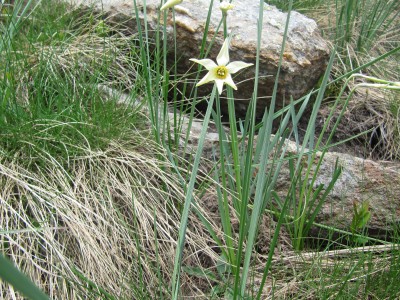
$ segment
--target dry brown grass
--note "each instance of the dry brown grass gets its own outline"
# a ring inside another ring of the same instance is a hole
[[[93,147],[88,139],[83,136],[84,144],[78,144],[69,138],[59,141],[47,133],[51,127],[68,128],[70,124],[53,120],[37,120],[40,126],[32,124],[35,140],[17,142],[24,147],[12,153],[0,147],[0,250],[53,299],[72,299],[106,297],[104,293],[89,286],[85,278],[116,298],[131,299],[154,298],[158,295],[168,296],[180,219],[180,210],[183,206],[184,186],[174,171],[165,150],[151,139],[151,127],[145,114],[130,106],[123,109],[132,110],[141,121],[137,124],[140,128],[121,128],[124,132],[123,138],[110,139],[106,147]],[[106,101],[113,101],[122,94],[111,95],[108,87],[116,87],[120,90],[129,89],[133,93],[140,90],[144,81],[140,76],[140,61],[135,43],[135,36],[127,35],[122,23],[115,27],[107,18],[104,23],[99,15],[92,18],[96,23],[64,41],[53,41],[49,45],[35,44],[27,52],[25,61],[29,66],[29,73],[18,60],[9,62],[17,79],[16,92],[18,102],[29,109],[29,102],[35,95],[32,74],[42,77],[45,86],[53,80],[73,82],[73,89],[91,91],[98,85]],[[187,246],[185,252],[185,263],[200,266],[205,259],[209,265],[214,265],[217,257],[216,251],[212,248],[215,244],[200,221],[192,214],[187,235]],[[0,298],[9,299],[21,298],[8,284],[0,283]],[[198,295],[202,291],[192,283],[186,274],[182,280],[187,284],[187,289]],[[55,144],[63,153],[50,153],[38,144]],[[188,172],[188,162],[176,155],[175,159],[186,168],[181,174]],[[132,97],[123,97],[124,104],[132,104]],[[210,224],[219,235],[220,230],[211,219]],[[82,101],[82,110],[87,111],[86,102]],[[82,80],[82,74],[94,80]],[[207,213],[199,208],[204,217],[208,219]],[[104,37],[99,28],[107,31]],[[84,135],[77,129],[77,136]],[[127,125],[121,121],[122,127]]]
[[[335,151],[349,152],[363,157],[381,160],[400,160],[400,135],[399,131],[400,125],[399,111],[400,103],[400,92],[381,89],[358,89],[350,100],[345,114],[335,136],[336,143],[342,141],[365,132],[369,132],[341,146],[335,148]],[[362,24],[361,15],[353,21],[353,39],[345,45],[345,49],[339,49],[337,54],[332,73],[332,78],[338,77],[362,65],[399,46],[400,36],[400,22],[399,17],[387,27],[384,32],[375,36],[369,50],[357,51],[356,46],[358,33]],[[330,39],[334,44],[337,13],[334,1],[313,9],[307,10],[307,15],[315,19],[327,39]],[[371,76],[390,81],[400,81],[399,72],[400,68],[399,61],[398,53],[362,70],[362,74]],[[321,109],[321,120],[329,113],[330,105],[328,99]],[[339,86],[335,92],[334,86],[327,96],[331,99],[338,95]],[[361,81],[357,80],[349,83],[348,92]],[[392,15],[398,14],[397,10],[393,11]]]
[[[18,159],[21,153],[15,153],[14,159],[2,159],[0,163],[0,206],[1,250],[25,273],[54,299],[79,299],[89,292],[79,286],[84,284],[74,271],[76,269],[93,282],[118,298],[134,299],[140,292],[152,298],[160,291],[168,295],[167,287],[161,285],[157,274],[158,270],[167,285],[172,268],[180,217],[178,208],[184,198],[183,191],[167,160],[159,159],[166,154],[152,141],[132,135],[132,143],[123,144],[111,143],[106,150],[94,152],[87,148],[86,155],[79,157],[70,157],[68,163],[44,154],[41,159],[45,163],[27,168]],[[213,244],[199,221],[192,217],[193,228],[187,234],[187,257],[195,262],[200,254],[212,260],[216,253],[208,246]],[[1,284],[0,293],[4,299],[14,299],[16,293],[7,285]]]

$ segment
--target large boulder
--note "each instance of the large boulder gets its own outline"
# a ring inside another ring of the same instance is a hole
[[[316,22],[297,12],[291,12],[287,37],[278,89],[278,105],[289,101],[291,96],[295,99],[301,97],[315,85],[323,73],[325,69],[329,55],[329,48],[327,43],[321,36]],[[259,83],[257,109],[257,114],[261,116],[269,103],[279,62],[284,30],[288,14],[280,11],[272,6],[264,4],[264,13],[260,59]],[[208,12],[211,0],[184,0],[182,4],[175,7],[175,21],[177,42],[178,74],[187,74],[188,70],[198,70],[188,58],[199,58],[199,51],[203,36]],[[231,61],[240,60],[250,63],[255,63],[257,38],[257,21],[259,17],[259,1],[255,0],[234,1],[235,8],[228,12],[228,23],[229,31],[233,33],[230,51]],[[94,5],[102,9],[119,20],[126,20],[134,16],[134,0],[69,0],[76,4]],[[239,115],[244,115],[253,91],[255,70],[254,66],[242,71],[235,79],[239,90],[234,92],[236,108]],[[219,1],[214,0],[207,40],[209,42],[216,36],[215,40],[208,57],[215,60],[223,42],[222,26],[220,26],[222,14],[219,8]],[[146,0],[146,9],[148,25],[150,35],[157,29],[160,0]],[[169,60],[172,66],[175,57],[174,48],[173,21],[171,9],[167,13],[167,37],[169,48]],[[212,84],[200,87],[199,91],[201,95],[209,94]],[[140,17],[143,21],[143,0],[136,0]],[[137,22],[131,22],[134,31]],[[224,104],[223,111],[227,108]]]

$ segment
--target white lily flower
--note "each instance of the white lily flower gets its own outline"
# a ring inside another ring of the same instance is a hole
[[[160,9],[160,11],[162,11],[166,9],[168,9],[183,2],[183,0],[168,0]]]
[[[251,63],[247,63],[240,61],[229,62],[229,38],[226,38],[222,47],[218,55],[216,60],[218,65],[213,61],[209,59],[189,59],[205,67],[209,72],[204,76],[202,80],[198,82],[196,86],[200,86],[207,83],[214,80],[220,95],[223,89],[223,84],[225,83],[230,86],[237,91],[237,88],[230,74],[234,74],[240,70],[247,67],[254,65]]]

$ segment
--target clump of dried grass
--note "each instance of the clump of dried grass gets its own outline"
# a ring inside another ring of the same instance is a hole
[[[78,122],[75,118],[78,114],[65,119],[27,119],[26,124],[31,124],[29,133],[18,135],[26,138],[12,142],[19,147],[9,146],[7,140],[14,136],[1,133],[4,143],[0,144],[0,250],[14,262],[16,266],[54,299],[71,299],[105,297],[109,294],[122,299],[152,299],[159,295],[168,296],[168,287],[175,254],[184,190],[184,184],[175,172],[164,149],[153,141],[145,114],[130,105],[119,109],[116,103],[111,113],[125,113],[114,116],[112,125],[121,127],[115,136],[99,136],[91,119]],[[141,64],[135,44],[135,36],[127,36],[122,24],[114,25],[109,19],[93,17],[97,23],[71,34],[67,40],[55,40],[48,44],[33,43],[23,56],[23,60],[8,61],[15,77],[15,101],[28,112],[33,106],[32,101],[37,95],[39,88],[47,92],[47,87],[65,95],[65,106],[77,102],[83,116],[104,112],[91,111],[90,105],[106,94],[104,101],[118,101],[117,95],[110,95],[101,90],[108,87],[116,87],[120,90],[129,89],[132,95],[139,93],[144,82],[140,74]],[[194,265],[201,265],[200,260],[206,260],[212,266],[216,259],[215,244],[200,221],[192,214],[190,221],[185,252],[185,262]],[[10,285],[0,283],[0,297],[7,299],[20,298]],[[187,284],[187,288],[197,295],[203,290],[192,284]],[[189,164],[177,155],[176,160],[185,167]],[[50,102],[52,90],[48,94],[39,99]],[[93,127],[93,133],[81,131],[82,127]],[[125,105],[131,104],[133,97],[124,97]],[[63,128],[54,137],[52,128]],[[132,114],[137,114],[138,121],[131,123]],[[210,225],[219,233],[218,227],[210,219]],[[92,145],[97,137],[103,143]],[[188,276],[184,274],[183,282],[190,282]],[[201,208],[197,208],[207,218],[207,213]],[[79,137],[82,143],[75,142],[74,137]],[[80,97],[94,98],[88,101]]]
[[[358,88],[349,101],[341,121],[336,129],[334,137],[334,142],[340,144],[332,148],[335,151],[344,152],[348,152],[361,157],[380,160],[396,160],[400,159],[400,119],[399,114],[400,100],[398,91],[389,91],[380,89],[366,88]],[[320,111],[320,122],[319,127],[323,126],[324,120],[330,113],[329,102]],[[338,107],[333,120],[335,121],[339,115],[342,107]],[[328,131],[333,128],[334,122],[328,125]]]
[[[400,137],[399,130],[400,120],[399,116],[400,98],[399,92],[380,89],[358,89],[349,102],[346,111],[334,137],[335,141],[339,143],[358,135],[358,137],[339,146],[335,147],[336,151],[350,152],[363,157],[384,160],[400,160]],[[350,39],[337,48],[336,61],[333,67],[332,78],[339,77],[399,46],[400,34],[400,23],[399,18],[395,18],[399,13],[399,4],[394,5],[395,9],[388,14],[387,19],[393,22],[382,22],[382,26],[376,27],[376,32],[371,32],[371,37],[364,36],[367,32],[363,31],[363,25],[366,29],[370,24],[366,24],[369,19],[365,17],[372,8],[364,3],[358,3],[363,5],[360,9],[359,14],[354,11],[348,12],[356,15],[349,26],[352,30]],[[307,14],[316,20],[325,36],[334,43],[343,36],[345,32],[337,32],[337,23],[341,6],[336,7],[335,2],[329,3],[323,3],[319,7],[307,10]],[[399,54],[397,53],[362,70],[363,74],[391,81],[399,81]],[[325,122],[323,118],[329,114],[330,105],[328,98],[321,110],[321,123]],[[337,97],[339,87],[330,87],[331,93],[328,97]],[[349,90],[361,82],[349,82]],[[380,7],[389,7],[390,4],[382,1]],[[370,1],[371,6],[377,5],[380,1]],[[361,38],[364,42],[363,47],[358,44]],[[343,1],[338,1],[339,5],[344,5]],[[376,16],[370,17],[376,21]],[[363,132],[368,134],[359,136]],[[339,116],[340,106],[337,110]],[[364,14],[361,9],[366,10]]]
[[[398,112],[399,103],[399,92],[369,89],[363,90],[359,90],[355,98],[350,104],[348,113],[346,115],[346,123],[357,133],[371,131],[363,137],[368,156],[376,159],[391,160],[396,160],[400,158],[400,143],[399,125],[400,120]]]
[[[43,164],[27,167],[17,159],[21,153],[16,153],[13,159],[1,159],[0,164],[0,207],[1,249],[22,271],[28,275],[53,298],[64,299],[82,297],[91,293],[83,288],[86,284],[77,274],[76,270],[115,297],[132,299],[141,294],[152,298],[160,292],[168,295],[167,287],[175,250],[180,214],[177,208],[184,198],[183,191],[175,175],[170,171],[171,165],[166,160],[158,159],[165,155],[155,143],[132,135],[132,143],[120,144],[112,142],[106,150],[94,152],[86,148],[86,156],[70,157],[68,165],[45,153],[41,157]],[[194,261],[199,253],[212,259],[214,252],[208,244],[212,244],[200,222],[193,217],[191,221],[195,229],[187,231],[187,253]],[[1,297],[11,299],[17,296],[12,288],[2,283],[0,290]]]

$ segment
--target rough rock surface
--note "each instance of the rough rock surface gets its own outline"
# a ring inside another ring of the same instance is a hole
[[[394,163],[390,166],[386,166],[378,162],[367,159],[360,158],[347,154],[332,152],[327,152],[324,156],[317,178],[313,188],[315,189],[321,184],[329,186],[337,159],[342,169],[341,174],[318,215],[316,221],[328,225],[345,230],[349,230],[353,216],[353,203],[360,207],[363,202],[368,202],[371,214],[371,218],[367,224],[367,228],[371,236],[384,239],[394,228],[400,224],[400,166]],[[290,182],[288,170],[284,170],[280,182],[287,183],[278,188],[286,191]],[[296,155],[296,146],[294,142],[288,141],[292,153]],[[317,152],[316,160],[320,159],[322,152]]]
[[[316,181],[312,189],[315,190],[321,184],[328,186],[332,178],[333,171],[337,160],[342,169],[341,174],[318,215],[316,221],[322,224],[349,231],[353,216],[353,203],[355,202],[359,205],[364,202],[368,202],[371,217],[366,227],[370,236],[383,239],[389,237],[394,228],[400,226],[400,164],[396,162],[379,162],[360,158],[347,154],[326,151]],[[202,165],[206,166],[219,157],[219,136],[214,126],[209,126],[205,140],[202,155],[204,161]],[[191,125],[189,145],[182,154],[192,155],[196,150],[199,137],[202,130],[203,121],[194,119]],[[288,164],[284,162],[274,190],[281,196],[285,197],[290,185],[290,173]],[[215,191],[206,194],[204,203],[211,212],[216,209],[215,205],[217,201]],[[120,98],[120,104],[131,103],[128,95],[102,88],[107,94]],[[294,157],[298,153],[296,143],[286,139],[287,147],[286,156]],[[183,133],[187,131],[189,120],[183,116],[181,124]],[[169,117],[173,123],[174,113],[169,113]],[[317,152],[316,160],[320,158],[322,152]],[[185,145],[183,140],[186,135],[182,135],[181,145]],[[320,235],[316,230],[313,234]],[[317,165],[317,160],[312,164]],[[227,128],[225,133],[229,134]],[[306,148],[305,153],[309,152]]]
[[[291,12],[287,38],[278,90],[278,106],[284,100],[289,101],[291,96],[295,99],[301,97],[316,84],[325,69],[329,54],[329,49],[325,40],[321,38],[316,22],[296,12]],[[265,3],[260,60],[260,77],[258,95],[257,114],[262,115],[265,107],[269,105],[278,64],[286,21],[288,15]],[[204,32],[210,0],[184,0],[182,4],[175,7],[175,21],[177,37],[178,73],[185,74],[192,66],[192,71],[196,70],[188,58],[199,58],[199,51]],[[230,55],[231,61],[240,60],[251,63],[255,63],[257,36],[257,22],[259,15],[259,0],[241,0],[234,2],[235,8],[228,13],[228,23],[229,31],[233,33]],[[121,20],[131,18],[134,14],[134,0],[69,0],[76,4],[93,4]],[[242,71],[235,79],[239,90],[234,92],[236,108],[239,115],[244,115],[253,90],[255,69],[251,67]],[[208,57],[215,60],[223,42],[222,27],[219,27],[222,15],[219,6],[219,1],[215,0],[207,38],[209,43],[216,34],[215,42],[212,46]],[[153,32],[157,27],[157,16],[161,0],[146,0],[146,7],[149,32]],[[167,32],[171,61],[173,61],[173,22],[171,9],[168,11]],[[211,91],[212,83],[201,87],[199,92],[204,95]],[[140,16],[143,20],[143,0],[136,0],[137,5],[140,9]],[[131,22],[132,29],[135,30],[136,22]]]
[[[342,169],[342,173],[328,197],[317,217],[316,221],[322,224],[349,231],[353,216],[353,201],[359,205],[365,201],[369,203],[371,217],[366,227],[370,236],[383,239],[389,236],[395,226],[400,226],[400,166],[397,162],[390,165],[356,157],[347,154],[332,152],[327,152],[324,156],[313,190],[317,188],[319,184],[329,185],[337,159]],[[219,141],[218,134],[210,128],[204,146],[203,157],[211,160],[219,148]],[[282,198],[286,196],[290,183],[288,164],[283,164],[275,190]],[[192,146],[196,147],[202,125],[202,121],[195,121],[192,126],[191,135]],[[294,156],[297,152],[296,143],[288,140],[287,156]],[[320,158],[321,152],[318,152],[316,159]],[[319,234],[316,230],[315,234]]]

